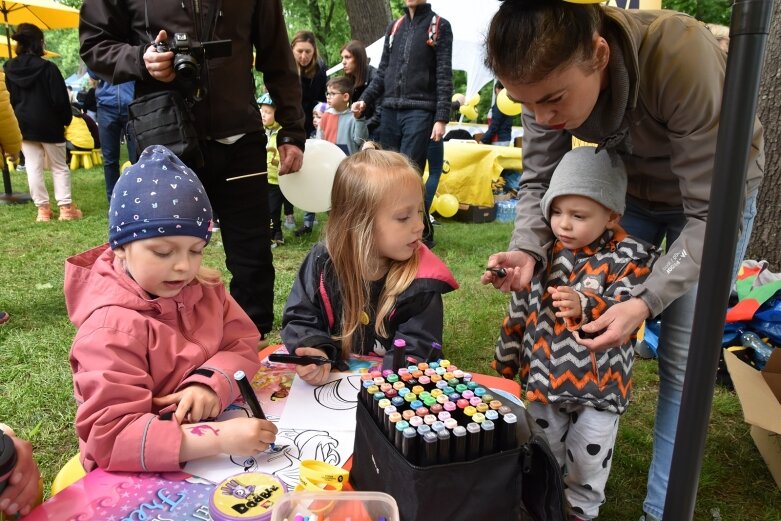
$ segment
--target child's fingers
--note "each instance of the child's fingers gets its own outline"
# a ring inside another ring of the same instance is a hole
[[[163,396],[157,397],[153,397],[152,401],[154,406],[158,408],[163,408],[169,405],[173,404],[178,403],[182,395],[182,391]]]
[[[189,395],[185,395],[178,404],[174,415],[178,423],[178,424],[182,425],[184,422],[187,415],[190,411],[192,407],[192,403],[191,399]]]

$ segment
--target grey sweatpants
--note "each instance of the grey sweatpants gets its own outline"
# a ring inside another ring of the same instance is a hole
[[[606,501],[604,491],[612,463],[613,449],[618,429],[619,415],[609,411],[598,411],[592,407],[568,403],[547,405],[536,402],[530,402],[527,408],[537,424],[542,427],[547,437],[550,447],[562,470],[565,486],[565,494],[570,506],[571,513],[585,520],[590,520],[598,516],[600,506]]]

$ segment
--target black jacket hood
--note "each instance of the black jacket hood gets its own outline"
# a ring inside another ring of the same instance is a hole
[[[41,57],[31,54],[23,54],[14,59],[8,61],[5,66],[5,69],[7,81],[17,84],[21,88],[26,89],[36,82],[39,81],[46,65],[46,61]]]

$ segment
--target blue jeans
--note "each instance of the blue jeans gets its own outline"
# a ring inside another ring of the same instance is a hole
[[[107,198],[110,200],[114,187],[119,177],[120,139],[125,132],[128,120],[127,110],[123,115],[119,107],[101,105],[98,109],[97,118],[102,156]],[[131,140],[127,140],[130,158],[135,156]]]
[[[683,385],[687,362],[697,288],[696,283],[689,291],[670,304],[663,312],[658,350],[659,390],[654,427],[652,461],[649,469],[647,494],[643,507],[644,512],[662,519],[672,458]],[[681,208],[667,207],[663,209],[643,207],[638,201],[628,197],[626,211],[620,223],[629,234],[659,246],[665,236],[668,244],[676,241],[687,221]],[[742,231],[738,240],[732,276],[733,282],[740,266],[749,241],[756,211],[756,192],[746,198],[742,223]]]
[[[417,165],[418,169],[422,173],[425,167],[427,157],[430,138],[434,122],[434,112],[418,109],[400,110],[383,108],[380,128],[381,144],[384,149],[398,151],[405,155]]]
[[[444,144],[442,140],[436,141],[430,140],[428,145],[427,158],[429,169],[429,175],[425,187],[425,208],[428,213],[431,204],[436,193],[443,168],[444,162]]]

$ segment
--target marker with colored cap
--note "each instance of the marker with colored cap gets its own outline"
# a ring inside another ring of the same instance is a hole
[[[426,359],[428,362],[432,362],[439,361],[442,356],[442,345],[436,342],[432,342],[431,348]]]
[[[386,435],[388,433],[391,426],[390,423],[390,416],[395,413],[399,415],[399,420],[401,417],[400,413],[397,413],[397,408],[392,405],[388,405],[383,409],[382,426],[383,431]]]
[[[409,423],[403,420],[401,420],[395,423],[395,430],[393,440],[394,445],[400,453],[402,450],[402,445],[403,433],[404,429],[409,428]]]
[[[394,346],[392,366],[393,372],[397,372],[403,367],[405,363],[406,351],[406,342],[403,338],[398,338],[394,340],[393,345]]]
[[[422,436],[422,450],[420,453],[421,457],[420,462],[421,466],[425,466],[436,465],[438,458],[438,438],[436,434],[429,431]]]
[[[256,396],[244,372],[240,370],[234,373],[234,378],[245,401],[249,406],[253,416],[259,419],[266,420],[266,417]],[[275,449],[275,444],[273,442],[268,446],[272,449]]]
[[[467,439],[467,430],[462,426],[457,426],[452,429],[452,438],[451,442],[452,448],[452,462],[460,462],[464,461],[466,457]]]
[[[417,451],[418,435],[416,429],[407,426],[402,433],[402,447],[401,452],[404,457],[413,465],[417,464]]]
[[[437,432],[438,444],[438,455],[437,460],[439,464],[447,464],[451,462],[450,447],[451,438],[451,434],[449,430],[444,429]]]
[[[239,370],[234,373],[234,378],[245,401],[249,407],[254,417],[265,421],[266,417],[258,401],[254,391],[251,386],[249,381],[243,371]]]
[[[379,405],[379,402],[386,399],[384,393],[378,391],[373,394],[372,398],[372,402],[371,411],[375,422],[379,422],[380,418],[380,411],[382,410]]]
[[[483,456],[492,454],[496,451],[495,444],[495,428],[494,423],[490,420],[486,420],[481,423],[482,434],[481,447],[481,455]]]
[[[500,450],[504,451],[514,449],[517,445],[517,434],[516,430],[517,424],[517,416],[513,413],[508,413],[503,416],[501,425],[500,446]]]
[[[481,446],[480,438],[481,434],[481,427],[476,423],[472,422],[466,425],[467,435],[467,445],[466,460],[472,460],[478,458],[480,454]]]

